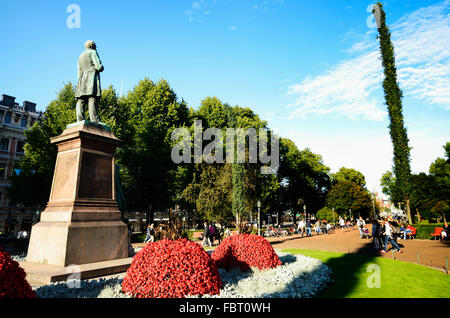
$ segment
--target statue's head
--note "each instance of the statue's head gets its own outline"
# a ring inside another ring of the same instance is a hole
[[[84,47],[87,49],[94,49],[94,50],[96,49],[96,45],[94,41],[90,40],[89,40],[85,42]]]

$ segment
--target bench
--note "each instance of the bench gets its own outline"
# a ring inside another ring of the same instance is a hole
[[[415,238],[417,229],[416,228],[412,228],[411,233],[406,233],[406,237],[411,237],[409,238],[413,239]]]
[[[434,233],[429,234],[436,239],[436,237],[440,237],[439,238],[441,237],[441,233],[443,229],[444,228],[435,228],[435,229]]]

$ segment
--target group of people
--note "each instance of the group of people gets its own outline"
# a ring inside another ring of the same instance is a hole
[[[205,221],[204,224],[204,230],[202,236],[202,246],[205,246],[207,243],[211,248],[214,244],[215,239],[217,239],[219,244],[221,243],[222,238],[224,234],[222,227],[221,224],[212,222],[211,224]],[[229,230],[227,228],[227,233],[224,233],[227,235],[229,234]]]
[[[410,232],[411,229],[405,226],[402,234],[401,227],[391,218],[383,218],[379,220],[374,218],[372,221],[372,234],[374,245],[374,249],[378,250],[382,253],[386,253],[388,250],[389,243],[395,252],[403,253],[397,242],[397,238],[402,236],[403,234],[405,239],[407,234],[407,228]]]
[[[306,234],[307,237],[312,236],[312,231],[314,230],[318,236],[319,233],[328,234],[332,228],[332,225],[325,220],[326,219],[319,220],[319,219],[314,223],[312,222],[310,218],[309,217],[306,221],[303,219],[300,220],[297,228],[296,233],[302,236]]]

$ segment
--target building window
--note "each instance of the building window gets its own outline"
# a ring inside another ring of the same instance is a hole
[[[4,111],[2,110],[0,110],[0,122],[3,122]]]
[[[5,178],[6,176],[6,163],[0,163],[0,178]]]
[[[9,149],[9,140],[4,138],[2,138],[0,142],[0,150],[4,151],[8,151]]]
[[[24,127],[24,129],[27,125],[27,117],[23,116],[21,119],[21,127]]]
[[[24,147],[25,143],[21,141],[19,141],[17,142],[16,151],[18,153],[24,153]]]
[[[11,122],[11,112],[7,112],[5,116],[5,123],[10,124]]]

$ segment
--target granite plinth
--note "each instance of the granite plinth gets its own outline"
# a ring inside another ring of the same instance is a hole
[[[114,156],[116,148],[122,143],[112,132],[101,125],[83,121],[68,126],[66,130],[59,136],[51,138],[51,142],[57,145],[58,151],[50,196],[46,209],[42,212],[40,222],[32,227],[27,258],[27,262],[64,267],[75,264],[80,265],[118,259],[128,258],[128,232],[126,224],[122,222],[115,195],[115,161]]]

